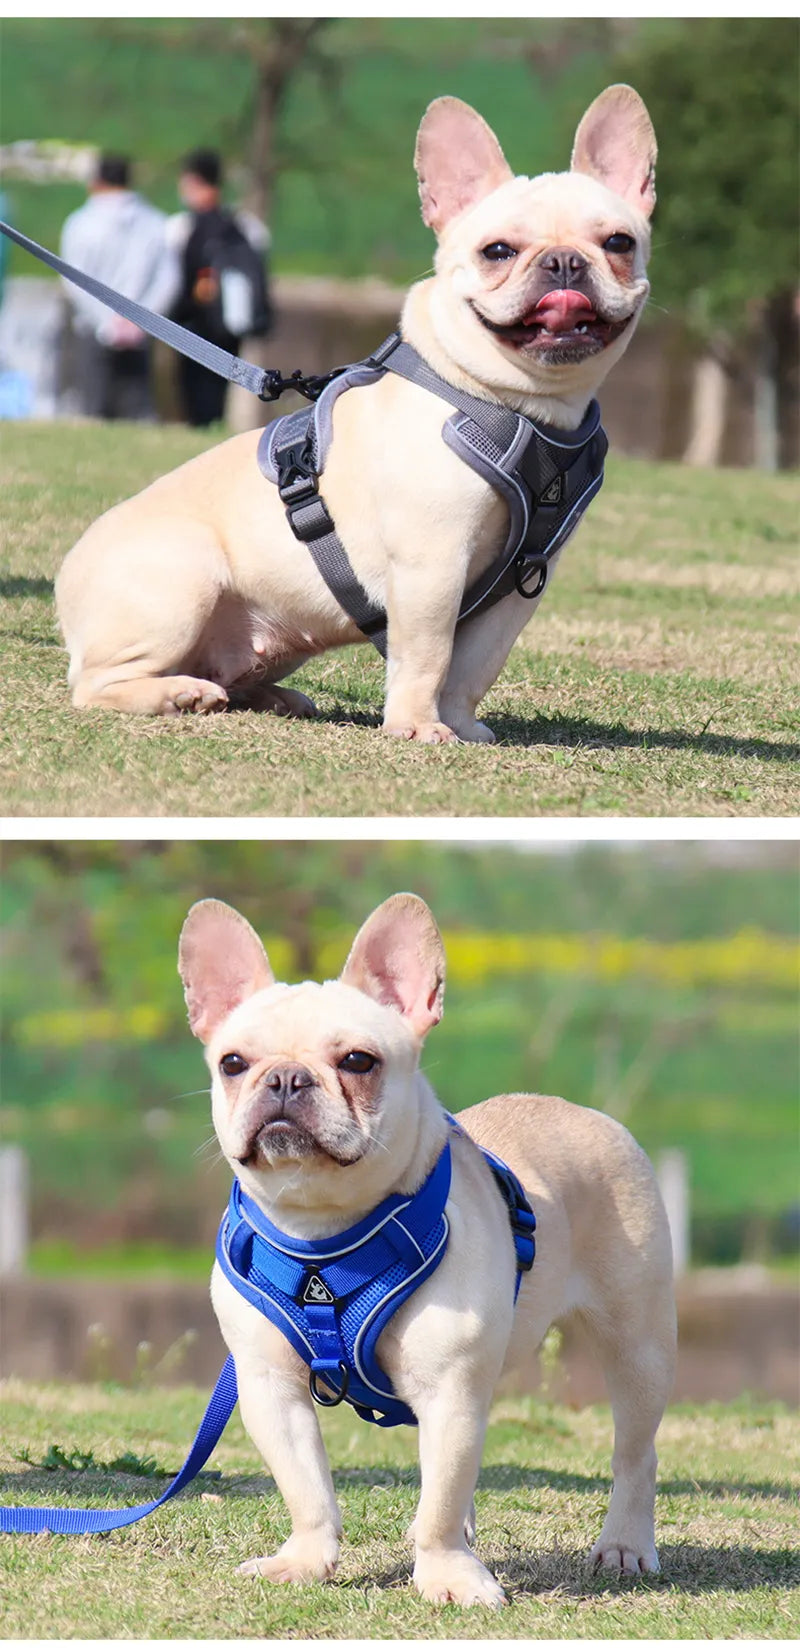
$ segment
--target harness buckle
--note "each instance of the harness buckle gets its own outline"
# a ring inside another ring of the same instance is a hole
[[[278,493],[285,507],[288,520],[296,537],[306,543],[333,531],[334,524],[318,491],[318,475],[314,467],[312,440],[308,429],[303,435],[281,447],[276,447],[274,459],[278,477]]]
[[[527,554],[521,553],[515,558],[513,566],[515,588],[520,595],[526,599],[531,600],[540,595],[545,587],[548,575],[548,557],[541,553]],[[525,581],[533,572],[538,574],[536,585],[531,589],[526,586]]]
[[[311,493],[316,492],[318,479],[313,462],[313,449],[307,432],[299,438],[276,450],[275,461],[278,474],[278,489],[281,499],[285,502],[292,502],[304,492]]]
[[[340,1389],[334,1389],[332,1394],[326,1395],[319,1391],[318,1383],[320,1379],[333,1389],[330,1372],[322,1372],[312,1366],[309,1373],[309,1389],[312,1399],[320,1406],[332,1408],[340,1404],[346,1397],[349,1385],[349,1372],[343,1361],[338,1361],[337,1368],[341,1384]]]

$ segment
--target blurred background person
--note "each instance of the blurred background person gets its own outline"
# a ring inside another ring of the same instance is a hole
[[[131,165],[125,157],[102,155],[88,187],[88,201],[66,219],[61,236],[61,257],[116,290],[163,315],[173,302],[180,278],[177,260],[165,238],[166,215],[143,199],[130,187]],[[145,333],[76,286],[65,283],[76,341],[76,370],[80,411],[86,415],[108,419],[151,420],[156,416],[151,383],[151,342]]]
[[[222,161],[217,151],[200,147],[186,156],[180,166],[178,191],[186,210],[170,219],[167,232],[170,246],[181,263],[181,285],[172,313],[173,319],[236,356],[245,337],[264,337],[270,330],[272,318],[266,263],[270,235],[265,225],[249,211],[228,209],[222,202]],[[183,416],[190,425],[202,428],[223,418],[228,381],[183,356],[178,367]]]

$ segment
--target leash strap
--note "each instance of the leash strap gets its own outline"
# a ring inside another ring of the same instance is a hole
[[[240,385],[264,400],[275,400],[276,375],[233,355],[175,322],[157,314],[69,264],[0,219],[0,231],[29,253],[50,267],[57,273],[148,333],[218,375]],[[301,385],[282,380],[281,384],[287,384],[304,392]]]
[[[0,1533],[35,1533],[46,1531],[53,1533],[75,1535],[108,1531],[135,1523],[150,1514],[177,1494],[200,1472],[222,1436],[237,1401],[237,1384],[233,1357],[228,1354],[192,1446],[182,1468],[162,1496],[152,1502],[121,1510],[58,1508],[37,1508],[0,1506]]]

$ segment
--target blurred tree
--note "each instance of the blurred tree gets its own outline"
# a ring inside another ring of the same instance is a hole
[[[339,59],[320,39],[336,22],[330,18],[254,18],[141,19],[118,21],[97,18],[93,26],[98,34],[111,40],[124,40],[146,47],[149,36],[152,46],[182,55],[188,47],[205,52],[221,66],[244,63],[249,67],[248,92],[232,119],[230,132],[245,158],[245,203],[261,220],[269,220],[276,177],[288,158],[283,151],[281,119],[288,95],[300,76],[310,72],[321,91],[336,102],[339,86]]]
[[[797,332],[798,70],[800,66],[800,26],[789,18],[722,17],[672,20],[637,34],[615,61],[615,76],[634,85],[647,103],[659,138],[658,203],[654,241],[658,299],[682,313],[707,352],[698,372],[695,423],[686,458],[712,464],[719,453],[728,394],[741,370],[737,344],[755,331],[759,340],[755,395],[758,428],[756,460],[767,469],[792,460],[778,439],[785,405],[796,392]]]
[[[197,36],[220,59],[245,54],[254,69],[250,104],[242,112],[241,121],[246,137],[248,181],[246,204],[264,221],[269,218],[275,181],[280,165],[279,123],[288,92],[301,71],[312,70],[321,86],[334,92],[339,84],[335,57],[321,44],[320,37],[331,26],[332,19],[286,17],[269,19],[198,19],[193,26]]]

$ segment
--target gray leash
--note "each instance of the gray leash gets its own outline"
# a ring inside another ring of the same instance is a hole
[[[287,389],[294,389],[311,400],[315,400],[325,386],[337,373],[306,377],[298,371],[286,379],[275,369],[263,369],[232,354],[175,322],[154,312],[66,262],[0,219],[0,231],[29,253],[151,336],[161,341],[216,374],[242,387],[265,401],[274,401]]]

